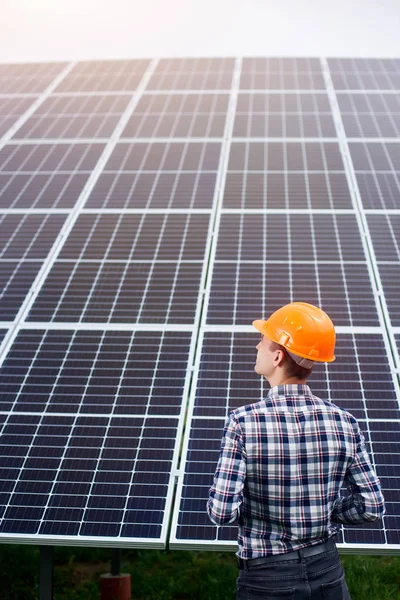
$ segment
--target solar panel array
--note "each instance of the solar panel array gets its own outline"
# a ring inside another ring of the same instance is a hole
[[[338,329],[337,362],[316,368],[310,383],[314,392],[351,411],[360,422],[387,501],[387,514],[381,523],[340,529],[342,551],[393,552],[400,551],[399,436],[400,313],[397,305],[400,288],[400,153],[399,136],[400,59],[202,58],[0,65],[0,268],[2,287],[0,302],[0,498],[0,541],[35,543],[163,547],[168,540],[173,548],[236,549],[236,526],[218,528],[210,523],[204,509],[217,461],[223,425],[230,409],[262,399],[268,388],[253,372],[257,336],[249,323],[294,300],[315,303],[330,313]]]

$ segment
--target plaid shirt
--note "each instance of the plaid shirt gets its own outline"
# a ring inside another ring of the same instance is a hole
[[[351,414],[329,402],[314,396],[307,385],[281,385],[271,388],[265,401],[238,408],[230,414],[223,433],[220,454],[213,485],[210,490],[207,511],[212,522],[217,525],[238,522],[238,556],[243,559],[283,553],[319,543],[336,534],[339,526],[331,523],[357,524],[378,520],[385,512],[380,483],[371,465],[357,421]],[[348,487],[348,496],[340,497],[340,491],[343,486]]]

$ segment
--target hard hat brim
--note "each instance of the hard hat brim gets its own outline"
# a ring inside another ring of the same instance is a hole
[[[262,320],[254,320],[252,323],[252,324],[258,332],[264,335],[267,335],[266,330],[266,321]]]

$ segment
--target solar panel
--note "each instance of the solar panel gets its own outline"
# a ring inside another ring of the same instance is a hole
[[[0,93],[5,94],[11,94],[30,93],[34,94],[43,92],[53,81],[55,77],[61,73],[68,63],[35,63],[5,64],[0,64]]]
[[[392,59],[378,58],[335,58],[328,60],[330,71],[335,89],[340,90],[352,89],[355,90],[361,89],[378,90],[387,89],[400,90],[400,61],[397,57]]]
[[[224,208],[231,209],[239,208],[246,209],[352,209],[352,204],[343,163],[337,142],[252,142],[233,142],[231,146],[224,193]]]
[[[79,321],[139,323],[194,323],[209,225],[209,215],[153,215],[101,215],[85,214],[79,218],[30,312],[29,320],[50,321]]]
[[[313,89],[314,90],[325,90],[325,83],[319,58],[270,58],[258,57],[256,58],[243,58],[242,65],[240,83],[240,89],[265,89],[275,89],[284,90],[288,89],[303,90]]]
[[[385,288],[379,246],[392,260],[397,251],[396,243],[385,244],[388,234],[385,216],[365,213],[366,201],[357,183],[362,172],[380,170],[395,171],[398,163],[398,146],[385,140],[367,141],[366,129],[359,129],[360,142],[346,142],[345,93],[335,95],[327,61],[320,61],[325,84],[303,92],[318,68],[304,62],[301,66],[282,59],[247,59],[242,62],[242,78],[237,96],[237,109],[232,121],[232,138],[226,163],[223,203],[218,208],[205,301],[189,409],[171,537],[171,548],[236,549],[237,527],[214,527],[207,518],[205,507],[218,456],[223,426],[230,410],[252,402],[262,401],[269,387],[254,374],[256,336],[249,325],[253,319],[265,317],[279,306],[296,299],[319,305],[331,315],[338,329],[337,360],[333,365],[316,367],[310,382],[313,392],[352,412],[359,421],[388,502],[388,514],[382,521],[361,527],[341,527],[339,539],[342,550],[393,552],[399,549],[398,504],[398,485],[390,479],[400,460],[390,458],[389,440],[394,438],[400,422],[398,359],[389,315],[392,308]],[[375,94],[367,119],[373,121],[382,107]],[[286,91],[294,80],[293,71],[307,75],[291,94]],[[394,298],[399,276],[392,280]],[[354,111],[354,121],[360,123],[359,112]],[[350,163],[348,149],[356,159]],[[375,125],[374,135],[383,135]],[[392,225],[391,240],[397,239]],[[352,100],[362,96],[348,93]],[[375,229],[368,226],[374,219]]]
[[[229,98],[229,94],[200,94],[168,94],[163,95],[149,94],[142,96],[121,137],[216,137],[220,139],[223,135]]]
[[[176,446],[191,332],[133,332],[21,330],[1,370],[2,390],[0,403],[3,419],[0,447],[3,503],[0,539],[13,535],[75,536],[79,539],[120,537],[130,539],[165,540],[168,517],[167,504],[171,499],[172,487],[171,466],[176,460]]]
[[[104,144],[74,144],[69,145],[43,144],[6,145],[0,151],[0,209],[71,209],[78,199],[88,180],[90,174],[104,149]]]
[[[59,233],[65,221],[65,215],[32,215],[1,214],[0,219],[0,278],[1,284],[0,307],[0,321],[14,320],[40,269]]]
[[[351,143],[349,146],[362,201],[365,210],[387,210],[400,208],[400,181],[399,177],[400,165],[400,156],[398,144],[382,142],[361,142],[359,143]]]
[[[27,138],[86,138],[109,137],[115,128],[131,97],[123,95],[98,95],[83,96],[65,96],[53,95],[46,99],[30,118],[20,127],[15,137],[16,139]]]
[[[315,368],[310,384],[313,392],[351,411],[359,421],[386,497],[387,513],[383,521],[340,530],[341,550],[396,553],[400,547],[399,456],[400,398],[399,247],[400,167],[399,122],[399,59],[227,58],[92,61],[0,66],[0,344],[0,541],[105,546],[164,547],[168,540],[173,548],[236,548],[236,527],[215,528],[204,511],[218,456],[223,425],[230,409],[264,398],[268,386],[253,373],[256,336],[249,323],[296,299],[319,305],[331,315],[338,330],[337,362]]]
[[[118,143],[105,166],[105,171],[114,170],[143,171],[195,171],[218,171],[221,149],[221,143],[215,142],[177,142],[173,141],[167,142],[139,142],[130,143]]]
[[[94,186],[85,206],[89,209],[101,208],[106,209],[212,209],[221,147],[220,143],[192,143],[176,143],[150,143],[118,144]]]
[[[65,216],[48,214],[44,215],[26,215],[4,214],[0,216],[0,259],[45,259],[65,220]]]
[[[281,92],[257,93],[244,93],[239,94],[233,133],[233,137],[256,137],[263,138],[286,137],[290,138],[305,137],[335,137],[336,133],[328,97],[325,93],[306,92],[288,93]]]
[[[158,64],[151,78],[147,87],[148,90],[208,90],[231,90],[233,72],[235,61],[231,58],[183,58],[181,59],[161,59]]]
[[[13,96],[11,97],[0,97],[0,136],[7,132],[10,127],[14,124],[21,115],[23,115],[36,98],[34,97],[23,97]]]
[[[400,326],[400,312],[398,303],[400,288],[400,269],[399,265],[400,255],[400,215],[380,214],[368,215],[368,223],[372,241],[374,248],[380,275],[391,322],[393,326]]]
[[[140,83],[143,75],[150,64],[149,60],[117,60],[113,61],[83,61],[76,64],[70,73],[60,84],[56,89],[57,92],[85,92],[114,91],[135,91]]]
[[[210,234],[210,224],[222,141],[154,142],[117,143],[117,134],[105,144],[95,143],[98,136],[110,137],[118,123],[121,134],[136,104],[127,94],[54,94],[46,98],[0,152],[3,179],[5,261],[37,261],[46,257],[46,271],[34,283],[25,276],[24,307],[16,307],[15,323],[4,350],[1,374],[3,381],[0,409],[2,432],[0,439],[2,504],[0,540],[50,540],[60,543],[164,547],[166,541],[188,390],[193,350]],[[122,171],[129,178],[150,178],[152,183],[141,205],[135,186],[124,190],[122,206],[106,211],[116,183],[112,181],[96,212],[90,202],[104,193],[100,175],[119,177]],[[88,76],[84,65],[65,77],[58,89],[72,89],[75,75]],[[110,85],[115,68],[95,66]],[[62,237],[56,226],[44,229],[53,223],[68,222]],[[205,118],[213,107],[206,100],[200,107]],[[58,243],[51,249],[44,244],[52,234]],[[38,138],[16,143],[15,136]],[[63,142],[66,136],[90,138]],[[219,114],[228,109],[216,101]],[[203,181],[208,187],[197,190]]]
[[[201,342],[201,353],[196,374],[196,391],[192,395],[190,407],[191,424],[190,431],[186,439],[184,473],[179,483],[180,510],[175,513],[176,536],[173,540],[173,547],[180,547],[180,542],[191,548],[234,548],[237,534],[236,526],[217,528],[211,524],[205,512],[205,505],[219,453],[221,435],[228,411],[248,403],[262,401],[268,389],[254,373],[256,339],[254,333],[233,332],[221,327],[215,331],[205,328]],[[336,351],[337,359],[331,366],[317,365],[309,382],[313,392],[352,412],[367,435],[367,447],[380,473],[383,489],[390,488],[394,496],[399,484],[390,482],[390,473],[386,469],[389,459],[389,446],[386,433],[391,423],[396,422],[395,431],[399,428],[400,407],[398,402],[397,387],[385,357],[386,347],[380,332],[360,334],[342,333],[338,334]],[[398,544],[398,532],[392,530],[386,516],[383,521],[358,528],[342,528],[339,543],[358,543],[378,545]],[[375,396],[379,388],[379,399]]]
[[[347,137],[362,137],[366,138],[373,137],[381,137],[385,138],[398,137],[400,129],[400,95],[392,93],[359,93],[355,94],[342,92],[338,96],[339,105]]]

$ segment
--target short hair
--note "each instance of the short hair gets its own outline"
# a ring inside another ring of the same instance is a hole
[[[285,347],[277,343],[270,340],[270,351],[281,350],[284,354],[284,364],[286,375],[289,377],[293,377],[300,380],[307,379],[311,376],[312,372],[312,368],[306,368],[297,364],[293,359],[288,353]]]

